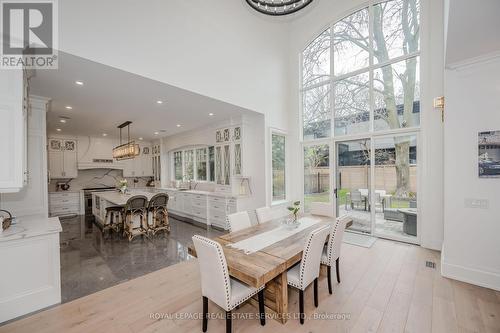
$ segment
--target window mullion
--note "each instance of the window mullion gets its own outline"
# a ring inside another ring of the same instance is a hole
[[[374,109],[375,111],[374,103],[375,99],[374,94],[374,86],[373,82],[374,78],[374,70],[373,68],[374,60],[373,30],[374,30],[373,21],[373,5],[370,5],[368,9],[369,9],[369,18],[368,16],[369,24],[369,69],[369,99],[370,97],[369,105],[369,110],[370,126],[369,130],[372,134],[375,128],[374,123],[375,119],[374,118]]]

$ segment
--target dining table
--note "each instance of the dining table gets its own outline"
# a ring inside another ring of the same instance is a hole
[[[284,324],[289,319],[288,306],[288,291],[287,270],[296,264],[300,262],[306,238],[310,232],[325,225],[335,222],[335,218],[313,215],[306,215],[298,218],[297,231],[285,223],[283,218],[259,224],[238,231],[225,234],[211,239],[221,244],[226,258],[229,275],[253,287],[258,288],[265,285],[265,306],[273,315],[275,319]],[[188,250],[190,254],[196,257],[196,250],[192,244]],[[257,305],[256,299],[251,299],[252,304]]]

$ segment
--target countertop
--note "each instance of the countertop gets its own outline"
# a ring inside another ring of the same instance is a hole
[[[30,216],[16,217],[16,224],[11,225],[9,228],[0,233],[0,242],[3,242],[33,237],[61,232],[62,228],[58,217],[47,218],[47,217],[40,215],[34,215]]]
[[[210,191],[194,190],[181,190],[174,188],[156,188],[159,190],[173,191],[177,191],[185,193],[197,194],[211,196],[227,198],[236,198],[236,196],[230,194],[214,192]]]
[[[129,199],[134,196],[138,195],[142,195],[146,196],[149,201],[156,193],[141,191],[133,190],[127,194],[123,194],[117,191],[94,192],[93,195],[97,196],[115,205],[120,206],[124,206]]]

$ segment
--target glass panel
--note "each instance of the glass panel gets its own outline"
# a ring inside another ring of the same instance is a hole
[[[419,19],[420,5],[419,0],[394,0],[380,3],[374,6],[373,31],[374,63],[380,63],[401,56],[411,54],[419,50],[419,28],[420,24]]]
[[[174,164],[175,176],[175,180],[181,180],[183,179],[182,162],[182,152],[180,151],[176,152],[174,152]]]
[[[305,212],[309,212],[311,202],[330,202],[330,168],[329,145],[324,145],[304,146],[304,208]]]
[[[367,8],[354,13],[334,25],[334,47],[334,75],[337,76],[349,73],[369,66],[369,12]]]
[[[375,152],[375,180],[374,205],[376,220],[376,233],[390,237],[416,237],[417,225],[417,140],[416,135],[406,135],[404,136],[399,136],[379,138],[374,140]]]
[[[415,127],[420,125],[420,103],[419,58],[415,57],[391,65],[385,66],[374,71],[374,99],[375,103],[374,120],[374,126],[375,130],[380,130]]]
[[[209,162],[209,181],[215,181],[215,159],[214,148],[215,147],[211,146],[208,148]]]
[[[215,160],[216,170],[216,180],[217,184],[223,184],[223,180],[222,161],[222,147],[220,146],[218,146],[215,148],[216,152]]]
[[[361,133],[365,133],[369,131],[370,121],[370,104],[369,81],[369,74],[367,72],[338,81],[334,83],[335,108],[334,131],[336,136],[343,135]]]
[[[370,139],[360,139],[362,140],[346,141],[337,143],[337,216],[348,214],[353,218],[353,225],[348,229],[360,232],[371,233],[371,216],[369,204],[370,172]]]
[[[302,56],[303,65],[302,70],[302,84],[304,87],[312,85],[329,79],[330,71],[330,46],[331,36],[330,29],[325,31],[318,37],[303,51]]]
[[[303,93],[303,132],[304,140],[307,140],[321,138],[330,137],[331,133],[331,120],[330,91],[330,84],[327,84],[308,90]]]
[[[185,180],[193,180],[194,178],[194,151],[192,150],[187,150],[184,152],[185,164]]]
[[[234,146],[234,174],[237,175],[241,175],[242,162],[241,155],[241,145],[240,143],[236,143]]]
[[[206,148],[202,148],[196,150],[197,180],[207,180],[207,150]]]
[[[230,155],[230,147],[229,145],[225,145],[224,148],[224,183],[225,185],[229,185],[230,183],[230,174],[231,176],[230,163],[231,160]]]
[[[286,196],[285,177],[285,153],[286,139],[284,135],[272,134],[272,175],[273,179],[272,184],[272,200],[275,201],[285,200]]]

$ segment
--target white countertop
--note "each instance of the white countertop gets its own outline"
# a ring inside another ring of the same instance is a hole
[[[120,206],[124,206],[129,199],[134,196],[141,195],[145,195],[149,201],[156,193],[147,192],[143,191],[133,190],[127,194],[123,194],[117,191],[95,192],[94,191],[93,195],[97,196],[115,205]]]
[[[227,198],[236,198],[236,196],[230,194],[214,192],[210,191],[194,190],[181,190],[174,188],[157,188],[158,190],[177,191],[184,193],[197,194],[211,196]]]
[[[34,215],[30,216],[16,217],[16,224],[11,225],[9,228],[0,233],[0,242],[10,241],[20,239],[61,232],[62,228],[58,217],[49,218],[39,215]]]

